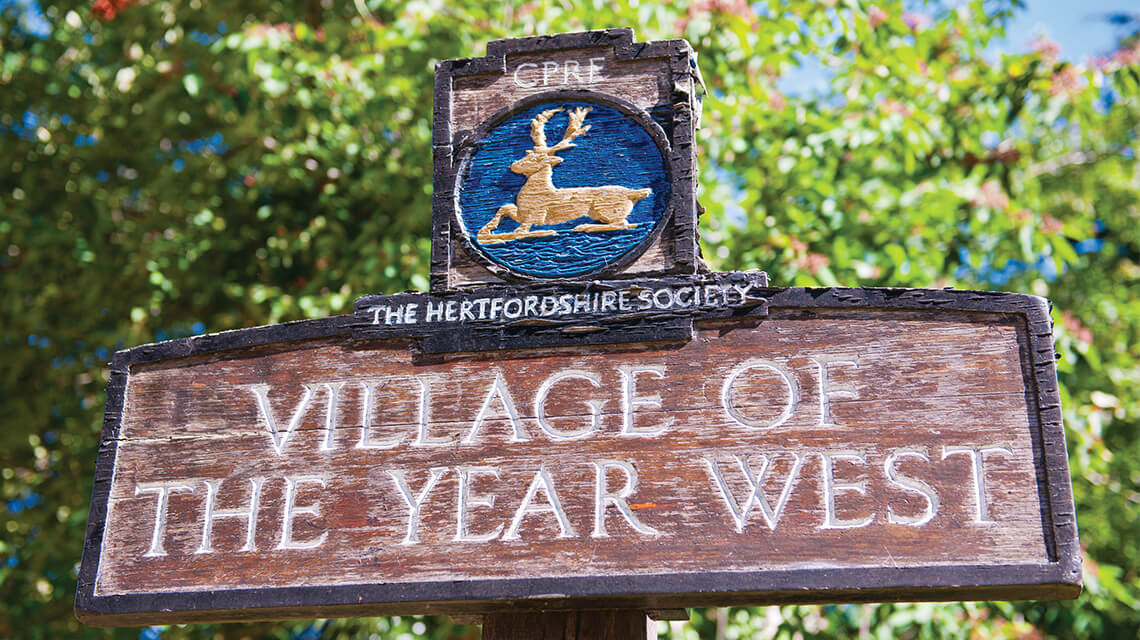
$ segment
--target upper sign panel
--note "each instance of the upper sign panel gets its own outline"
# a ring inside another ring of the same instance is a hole
[[[481,284],[570,278],[638,276],[694,273],[697,269],[692,135],[700,102],[694,87],[700,86],[691,50],[684,40],[635,44],[630,29],[611,30],[491,42],[486,58],[444,61],[436,68],[435,185],[432,288],[437,291]]]

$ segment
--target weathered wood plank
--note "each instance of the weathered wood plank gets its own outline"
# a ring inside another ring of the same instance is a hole
[[[560,282],[514,286],[492,286],[430,294],[411,293],[360,297],[354,305],[358,320],[353,327],[354,340],[403,336],[422,337],[422,351],[432,354],[484,350],[500,351],[565,346],[580,348],[590,344],[619,343],[688,342],[692,337],[692,321],[698,318],[705,323],[719,319],[758,319],[767,315],[767,299],[760,292],[768,285],[767,274],[756,271],[615,281]]]
[[[327,322],[334,338],[277,342],[212,338],[216,348],[164,346],[137,349],[121,365],[123,415],[112,391],[94,515],[106,514],[93,528],[81,578],[81,611],[91,621],[108,624],[92,603],[129,602],[150,621],[255,617],[255,612],[227,612],[220,594],[259,601],[264,615],[282,616],[283,599],[307,605],[295,615],[333,610],[349,592],[362,598],[358,615],[382,612],[487,612],[507,609],[760,603],[796,601],[939,598],[963,596],[1056,597],[1073,594],[1071,508],[1064,463],[1058,423],[1041,421],[1056,401],[1040,346],[1051,336],[1029,330],[1044,312],[1026,297],[967,293],[846,290],[769,290],[770,316],[762,321],[703,328],[685,345],[618,345],[422,358],[405,337],[355,343],[337,335],[347,323]],[[248,512],[255,486],[258,501],[250,537]],[[175,611],[154,614],[155,601]]]
[[[579,88],[601,90],[621,97],[647,111],[661,104],[667,104],[671,95],[670,74],[667,58],[624,60],[615,59],[613,48],[600,47],[514,54],[506,56],[506,72],[474,76],[462,76],[454,78],[452,90],[452,111],[464,114],[462,126],[481,122],[502,109],[506,105],[539,93],[565,88]],[[471,132],[460,128],[452,133],[459,138]]]

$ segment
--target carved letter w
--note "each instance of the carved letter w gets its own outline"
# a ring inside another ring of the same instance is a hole
[[[802,461],[799,454],[793,453],[794,463],[785,482],[774,510],[769,506],[762,489],[766,473],[770,467],[770,458],[766,455],[759,455],[761,462],[759,475],[754,474],[751,468],[748,456],[734,456],[749,486],[749,495],[742,507],[738,504],[718,466],[715,459],[708,457],[704,458],[712,478],[718,487],[735,522],[737,531],[742,533],[754,504],[759,504],[765,522],[770,530],[774,530],[789,497],[795,479],[798,474]]]

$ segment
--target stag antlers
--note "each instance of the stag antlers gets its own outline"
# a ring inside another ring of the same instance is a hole
[[[531,139],[535,144],[534,151],[540,153],[553,153],[573,147],[573,140],[589,131],[591,125],[581,126],[588,112],[592,111],[592,107],[579,107],[570,111],[568,115],[569,121],[562,140],[552,147],[547,147],[545,132],[545,127],[550,118],[555,114],[565,110],[560,108],[545,110],[531,120]]]

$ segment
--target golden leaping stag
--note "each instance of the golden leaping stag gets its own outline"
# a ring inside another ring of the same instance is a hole
[[[614,185],[591,187],[557,188],[552,181],[553,167],[564,161],[556,153],[575,146],[572,141],[590,130],[590,125],[581,126],[592,107],[578,107],[568,112],[568,124],[561,141],[551,147],[546,145],[545,126],[550,118],[565,109],[556,108],[543,111],[532,119],[530,127],[534,147],[510,165],[510,171],[526,176],[526,180],[516,196],[515,203],[502,205],[494,216],[477,234],[478,242],[485,244],[504,243],[522,238],[558,235],[553,229],[530,230],[532,226],[556,225],[587,216],[598,222],[580,224],[573,229],[579,232],[595,232],[636,228],[637,224],[628,222],[628,218],[636,202],[652,194],[651,188],[635,189]],[[520,226],[513,232],[494,233],[505,216],[517,221]]]

